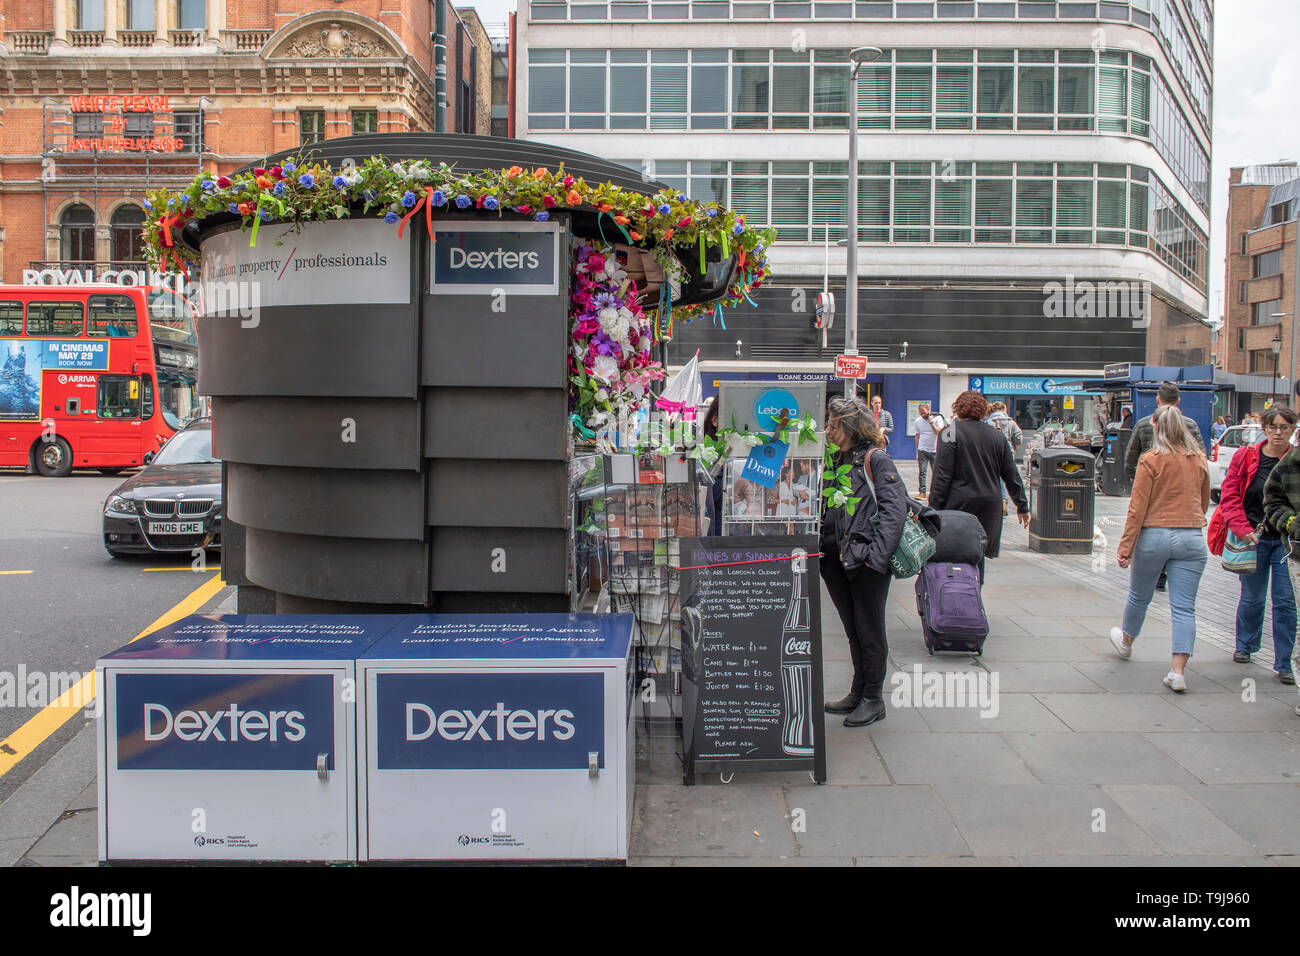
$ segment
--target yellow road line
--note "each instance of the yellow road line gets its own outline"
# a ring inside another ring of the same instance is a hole
[[[0,575],[8,575],[29,574],[33,573],[33,570],[12,570],[10,571],[0,571]]]
[[[76,683],[0,743],[0,778],[6,774],[69,720],[82,711],[96,697],[95,674],[93,670]],[[214,596],[225,585],[219,574],[214,575],[134,637],[132,643],[196,611]]]
[[[220,570],[220,565],[212,565],[204,568],[200,571],[196,571],[190,567],[166,567],[146,568],[140,569],[145,572],[179,572],[206,573]]]

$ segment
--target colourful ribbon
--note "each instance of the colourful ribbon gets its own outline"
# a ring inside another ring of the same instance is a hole
[[[584,426],[579,416],[575,413],[570,416],[571,422],[580,435],[585,438],[594,438],[596,434],[595,431]]]
[[[171,233],[171,227],[180,222],[180,217],[173,215],[164,215],[160,221],[159,225],[161,232],[161,237],[166,247],[172,247],[174,243]]]
[[[611,244],[604,234],[603,229],[603,219],[608,216],[623,236],[627,244],[632,245],[632,240],[626,229],[614,219],[612,215],[606,211],[601,211],[598,216],[598,227],[603,242],[607,245]]]
[[[432,226],[431,214],[432,206],[432,195],[435,189],[431,186],[425,186],[425,193],[402,219],[398,231],[398,237],[401,238],[408,220],[423,208],[426,215],[426,225],[430,239],[435,241]]]
[[[285,207],[283,202],[276,197],[260,192],[256,207],[253,213],[253,225],[250,237],[250,247],[255,246],[256,241],[259,231],[261,220],[260,213],[262,205],[264,199],[269,202],[275,204],[281,217],[285,216]]]
[[[703,231],[701,231],[698,238],[700,261],[700,269],[702,276],[706,269],[706,260],[705,237]]]
[[[724,313],[723,312],[721,303],[720,302],[715,305],[715,309],[713,315],[713,320],[715,325],[720,325],[722,330],[726,330]]]

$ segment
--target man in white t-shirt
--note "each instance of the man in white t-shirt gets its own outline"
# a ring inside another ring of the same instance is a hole
[[[919,492],[917,497],[925,498],[927,492],[927,480],[929,471],[933,468],[937,449],[938,433],[946,426],[942,416],[931,412],[929,404],[921,404],[918,408],[918,417],[913,424],[916,438],[918,469],[919,473],[918,486]]]

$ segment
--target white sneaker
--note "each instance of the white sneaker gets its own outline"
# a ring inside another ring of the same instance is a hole
[[[1175,692],[1180,693],[1184,692],[1187,686],[1185,676],[1171,672],[1163,679],[1163,684]]]
[[[1124,643],[1124,635],[1121,627],[1112,627],[1110,631],[1110,640],[1120,658],[1126,660],[1131,659],[1132,643]]]

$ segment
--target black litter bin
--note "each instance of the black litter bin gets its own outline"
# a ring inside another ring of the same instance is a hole
[[[1029,545],[1032,550],[1045,553],[1091,554],[1094,529],[1095,495],[1095,457],[1089,452],[1067,446],[1054,446],[1035,450],[1031,458],[1029,479],[1033,503],[1029,528]]]
[[[1110,496],[1127,496],[1131,494],[1132,483],[1125,473],[1124,467],[1125,457],[1132,430],[1111,426],[1106,432],[1104,448],[1102,454],[1100,488],[1103,493]]]

